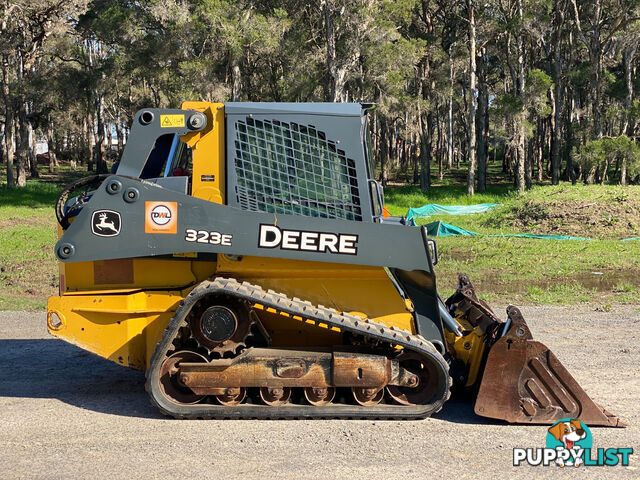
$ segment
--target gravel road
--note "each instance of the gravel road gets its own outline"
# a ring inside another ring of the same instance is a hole
[[[634,447],[629,467],[512,467],[513,447],[544,447],[545,426],[513,426],[476,417],[469,404],[451,400],[436,417],[422,421],[179,421],[163,418],[151,407],[144,391],[144,373],[125,369],[47,335],[44,313],[0,312],[0,404],[2,423],[0,438],[0,478],[119,478],[130,479],[163,478],[216,479],[283,478],[287,479],[348,478],[394,479],[399,478],[554,478],[561,477],[600,478],[640,478],[640,324],[640,307],[614,307],[608,312],[595,312],[593,307],[530,307],[521,309],[536,338],[549,346],[594,399],[629,423],[627,429],[593,428],[594,447]]]

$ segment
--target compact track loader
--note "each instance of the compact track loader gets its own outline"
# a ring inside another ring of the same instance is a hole
[[[476,295],[468,278],[462,274],[457,292],[444,302],[436,291],[437,248],[424,229],[385,214],[382,187],[375,181],[366,104],[186,103],[179,109],[145,109],[136,114],[125,149],[112,174],[86,178],[66,187],[55,206],[61,233],[54,252],[60,262],[60,294],[48,301],[48,329],[53,335],[113,361],[146,372],[146,388],[152,401],[163,413],[179,418],[424,418],[441,409],[453,386],[477,394],[475,410],[479,415],[520,423],[549,423],[565,417],[578,417],[590,425],[622,425],[616,417],[594,403],[546,347],[534,340],[518,309],[509,306],[505,323]]]

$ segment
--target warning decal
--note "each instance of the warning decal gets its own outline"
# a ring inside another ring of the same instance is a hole
[[[168,115],[160,115],[160,122],[161,128],[176,128],[185,127],[185,116],[182,114],[172,114]]]

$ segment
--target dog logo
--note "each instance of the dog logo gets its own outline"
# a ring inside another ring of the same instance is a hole
[[[591,434],[587,426],[578,419],[562,419],[551,426],[547,431],[546,447],[558,450],[559,454],[556,460],[556,464],[562,467],[566,465],[577,467],[584,463],[583,458],[585,449],[591,449],[593,442]]]
[[[91,226],[93,234],[98,236],[109,237],[117,236],[121,230],[121,217],[119,213],[111,210],[99,210],[94,212],[93,211]]]
[[[177,202],[157,202],[147,201],[145,204],[145,233],[156,233],[173,234],[177,233],[177,214],[178,216]]]

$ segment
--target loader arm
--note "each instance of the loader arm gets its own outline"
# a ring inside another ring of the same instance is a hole
[[[56,257],[64,263],[191,254],[196,254],[211,258],[216,255],[268,257],[282,259],[355,265],[387,267],[397,272],[396,278],[404,290],[412,292],[408,297],[415,307],[417,333],[428,339],[444,352],[444,335],[435,290],[435,280],[426,229],[405,226],[246,211],[210,202],[160,187],[152,183],[115,175],[106,179],[94,193],[91,202],[84,208],[55,246]],[[174,217],[175,233],[161,234],[145,231],[151,222],[148,218],[148,205],[175,205]],[[101,211],[117,212],[121,219],[120,232],[114,236],[96,236],[92,223]]]

